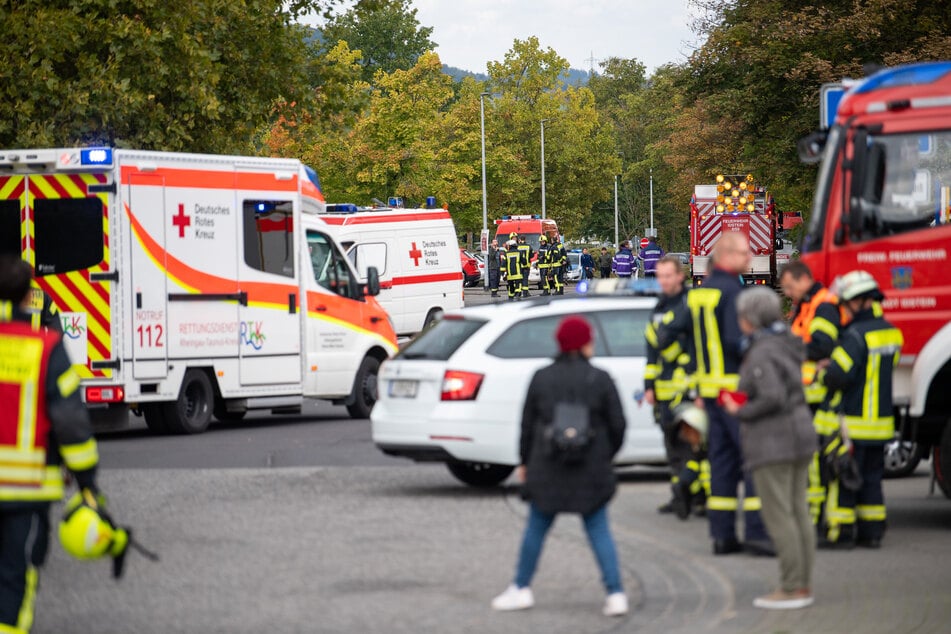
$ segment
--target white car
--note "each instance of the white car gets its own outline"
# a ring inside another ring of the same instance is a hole
[[[635,393],[643,389],[645,362],[644,329],[657,299],[631,296],[570,296],[562,298],[537,298],[528,301],[477,306],[448,312],[380,368],[377,401],[371,413],[373,441],[384,453],[420,461],[443,462],[457,479],[474,486],[493,486],[505,480],[519,462],[520,423],[526,390],[535,371],[551,362],[558,350],[553,332],[566,315],[583,315],[592,321],[596,331],[594,364],[610,373],[618,389],[627,422],[626,440],[615,461],[617,465],[666,463],[662,432],[654,421],[652,407],[635,401]]]

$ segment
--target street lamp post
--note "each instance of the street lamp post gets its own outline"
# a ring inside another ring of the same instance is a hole
[[[545,122],[550,119],[542,119],[541,122],[541,213],[542,219],[546,219],[546,197],[545,174]]]
[[[489,285],[488,274],[488,261],[487,250],[488,246],[487,205],[486,172],[485,143],[485,128],[484,105],[484,98],[491,94],[483,91],[480,95],[480,118],[481,140],[481,158],[482,180],[482,235],[486,236],[486,251],[483,251],[485,264],[484,287],[487,290]],[[480,247],[482,242],[480,235]]]
[[[650,234],[652,237],[656,237],[656,233],[654,227],[653,199],[653,186],[652,169],[651,167],[649,172],[650,176]]]
[[[619,175],[615,175],[614,182],[614,239],[615,237],[614,244],[616,250],[619,246],[618,225],[618,183]]]

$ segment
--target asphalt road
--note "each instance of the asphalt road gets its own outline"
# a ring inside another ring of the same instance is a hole
[[[881,551],[819,552],[815,578],[816,606],[787,614],[752,609],[752,598],[771,589],[778,575],[776,561],[739,555],[715,558],[710,554],[705,521],[694,519],[684,522],[654,512],[669,492],[662,471],[626,471],[610,512],[633,612],[619,621],[603,617],[597,570],[576,517],[561,517],[551,533],[535,584],[536,608],[525,613],[493,614],[488,601],[510,581],[526,510],[514,486],[480,492],[457,483],[443,467],[385,458],[371,444],[369,422],[346,419],[343,408],[313,406],[297,417],[255,416],[242,425],[217,425],[197,437],[152,437],[142,429],[101,436],[102,482],[116,518],[135,527],[137,539],[162,555],[159,564],[130,553],[125,579],[113,582],[108,561],[77,562],[54,545],[42,579],[34,632],[514,632],[802,632],[948,632],[951,621],[951,540],[951,501],[927,494],[927,465],[911,478],[886,482],[890,529]]]

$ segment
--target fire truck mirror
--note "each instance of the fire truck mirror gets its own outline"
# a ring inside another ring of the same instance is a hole
[[[881,205],[885,181],[886,155],[886,150],[884,144],[880,143],[873,143],[869,148],[867,159],[867,166],[865,172],[865,180],[862,199],[866,202],[877,205]]]
[[[868,149],[868,130],[859,127],[854,134],[852,146],[853,152],[852,159],[848,164],[851,170],[850,203],[847,221],[852,239],[861,239],[863,223],[862,202],[862,195],[864,191],[864,186]]]
[[[827,136],[827,131],[816,131],[799,140],[797,144],[800,161],[806,164],[814,164],[819,162],[826,144]]]

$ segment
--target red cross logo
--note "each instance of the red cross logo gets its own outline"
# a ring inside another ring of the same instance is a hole
[[[415,242],[412,243],[412,248],[409,253],[410,258],[414,260],[414,265],[418,267],[419,265],[419,260],[424,254],[419,250],[418,250]]]
[[[173,224],[179,228],[179,237],[183,238],[185,235],[185,228],[191,225],[189,216],[185,215],[184,204],[178,204],[178,215],[173,216]]]

